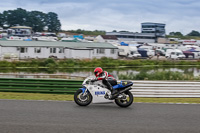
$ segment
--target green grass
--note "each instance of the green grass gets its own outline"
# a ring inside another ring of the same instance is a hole
[[[129,80],[184,80],[195,81],[199,81],[200,79],[200,77],[196,77],[193,75],[185,74],[180,72],[164,71],[157,71],[150,73],[144,72],[146,71],[142,71],[138,74],[134,74],[122,75],[122,74],[118,76],[120,78],[118,79]]]
[[[47,94],[29,93],[18,93],[4,92],[0,92],[0,99],[7,99],[24,100],[47,100],[64,101],[73,101],[73,95],[55,94]],[[200,105],[200,98],[141,98],[135,97],[134,100],[134,102],[154,103],[199,103]]]
[[[31,93],[20,93],[4,92],[0,92],[0,99],[8,99],[23,100],[49,100],[64,101],[73,101],[73,95],[57,94],[47,94]]]
[[[136,97],[134,102],[138,102],[151,103],[196,103],[200,104],[200,98],[142,98]]]
[[[144,68],[145,69],[167,68],[172,67],[195,67],[200,68],[200,60],[192,60],[194,61],[188,60],[171,60],[153,60],[143,59],[133,60],[113,59],[104,57],[100,59],[93,58],[95,59],[81,59],[83,60],[76,59],[64,59],[60,60],[50,59],[31,59],[9,62],[11,61],[0,61],[0,72],[6,73],[11,72],[23,72],[38,73],[42,72],[49,73],[64,72],[85,71],[93,71],[95,67],[103,67],[101,68],[108,70],[106,71],[113,70],[131,69],[135,69],[135,70]]]
[[[66,59],[62,60],[46,59],[38,59],[22,61],[15,61],[11,62],[5,61],[0,61],[0,68],[10,68],[14,69],[19,68],[48,68],[52,69],[59,68],[80,68],[84,67],[91,68],[98,67],[100,66],[104,68],[116,68],[125,66],[128,67],[148,66],[153,66],[151,67],[160,66],[183,66],[187,65],[194,66],[200,66],[200,62],[199,60],[191,61],[182,61],[158,60],[127,60],[113,59],[104,57],[100,59],[93,58],[95,59],[85,59],[81,60],[77,59]]]

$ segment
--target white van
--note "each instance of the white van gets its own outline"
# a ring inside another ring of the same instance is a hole
[[[200,52],[193,52],[194,54],[194,58],[196,59],[200,59]]]
[[[141,54],[138,53],[137,47],[131,46],[129,46],[130,50],[130,52],[129,57],[138,58],[136,57],[141,57]]]
[[[142,46],[138,48],[141,48],[147,51],[147,55],[150,57],[153,57],[155,54],[155,49],[154,51],[153,46]]]
[[[138,52],[137,47],[131,46],[117,46],[119,50],[118,54],[120,55],[118,56],[124,56],[133,58],[132,57],[136,58],[134,57],[141,57],[141,56]]]
[[[173,59],[180,59],[185,58],[185,56],[181,50],[177,49],[167,49],[165,56],[166,58]]]

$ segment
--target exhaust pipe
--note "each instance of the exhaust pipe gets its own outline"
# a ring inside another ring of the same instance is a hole
[[[118,95],[132,89],[130,86],[129,88],[127,88],[118,92],[118,93],[113,96],[110,100],[112,100],[118,97]]]
[[[116,94],[118,94],[118,95],[124,92],[132,89],[130,86],[129,88],[127,88],[123,90],[122,90]]]

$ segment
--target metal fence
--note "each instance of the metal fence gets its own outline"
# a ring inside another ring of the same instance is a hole
[[[200,99],[200,82],[179,81],[178,81],[133,81],[134,83],[133,88],[131,91],[135,97],[199,97]]]
[[[28,79],[10,78],[0,78],[0,91],[3,92],[22,92],[39,93],[50,93],[73,94],[77,89],[82,87],[82,80],[71,80],[53,79]]]
[[[78,89],[82,87],[82,80],[76,80],[56,79],[30,79],[10,78],[0,78],[0,91],[3,92],[20,92],[41,93],[53,93],[68,94],[72,94]],[[135,97],[199,97],[200,99],[200,82],[177,81],[141,81],[135,80],[137,81],[133,81],[134,83],[132,87],[133,88],[131,91]]]

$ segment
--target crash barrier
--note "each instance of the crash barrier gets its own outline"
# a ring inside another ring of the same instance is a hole
[[[73,94],[77,89],[82,87],[82,80],[75,80],[49,79],[29,79],[11,78],[0,78],[0,91],[3,92],[22,92],[39,93],[60,93]]]
[[[133,80],[134,84],[131,91],[135,97],[189,97],[193,98],[194,97],[199,97],[200,99],[200,82],[196,82],[180,81],[134,81]]]
[[[59,94],[57,93],[64,94],[74,94],[74,92],[78,89],[82,87],[82,80],[76,80],[56,79],[40,79],[10,78],[0,78],[0,91],[3,92],[20,92],[41,93],[52,93]],[[135,97],[200,97],[200,82],[177,81],[141,81],[135,80],[131,91]]]

